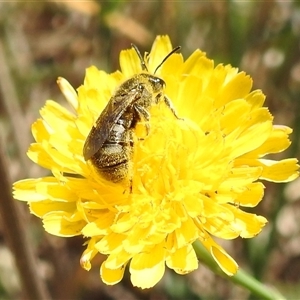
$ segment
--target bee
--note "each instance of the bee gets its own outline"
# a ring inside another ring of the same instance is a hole
[[[132,46],[136,52],[141,62],[142,73],[135,75],[120,85],[98,118],[95,124],[90,131],[83,148],[83,156],[86,161],[90,160],[92,164],[103,178],[109,181],[116,183],[121,181],[128,177],[134,146],[133,133],[137,123],[144,120],[147,134],[148,136],[150,130],[149,125],[150,116],[149,109],[153,104],[157,104],[162,99],[177,119],[179,119],[170,100],[163,93],[165,86],[165,82],[160,78],[154,75],[149,74],[145,62],[136,46],[132,44]],[[154,74],[170,56],[182,47],[178,46],[171,51],[162,61],[156,69]]]

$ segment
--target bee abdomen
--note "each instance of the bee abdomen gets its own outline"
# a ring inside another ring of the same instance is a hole
[[[101,176],[105,179],[117,183],[128,177],[129,168],[132,155],[132,151],[133,143],[131,136],[131,131],[127,129],[127,130],[120,125],[116,124],[107,140],[91,159],[92,162]]]

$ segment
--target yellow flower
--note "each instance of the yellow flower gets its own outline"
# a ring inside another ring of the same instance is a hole
[[[142,72],[141,63],[135,51],[131,49],[120,52],[121,72],[108,74],[93,67],[87,69],[84,84],[78,88],[78,94],[62,77],[58,81],[59,86],[73,108],[74,114],[53,101],[47,101],[45,107],[41,109],[41,117],[32,125],[32,132],[36,142],[31,145],[28,152],[30,159],[52,172],[53,176],[18,181],[14,185],[14,195],[16,199],[28,202],[31,212],[42,219],[46,231],[52,234],[65,237],[79,235],[87,236],[86,248],[81,259],[82,266],[89,271],[94,256],[99,252],[107,256],[100,269],[101,279],[108,284],[117,284],[122,278],[128,263],[133,285],[143,288],[153,287],[162,277],[166,266],[181,274],[186,274],[198,268],[198,260],[193,247],[195,241],[201,242],[226,274],[233,275],[237,270],[237,264],[213,238],[233,239],[238,237],[249,238],[256,236],[267,222],[265,218],[243,211],[242,207],[255,207],[263,197],[264,189],[261,179],[278,182],[286,182],[297,178],[297,159],[287,159],[276,161],[264,158],[268,154],[281,152],[291,145],[288,136],[292,130],[284,126],[272,125],[273,118],[267,108],[262,107],[265,97],[259,89],[251,92],[252,82],[250,77],[230,66],[216,65],[198,49],[185,62],[181,54],[172,54],[155,74],[166,82],[165,94],[172,102],[180,119],[175,118],[163,101],[151,107],[150,133],[145,135],[145,124],[138,124],[134,136],[134,149],[132,159],[132,187],[127,183],[116,183],[105,181],[83,157],[83,145],[93,125],[120,84],[135,75]],[[151,74],[172,49],[169,38],[165,36],[158,36],[145,62]]]

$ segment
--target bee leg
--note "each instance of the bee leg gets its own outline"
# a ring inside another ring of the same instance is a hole
[[[150,131],[150,124],[149,126],[150,115],[148,111],[143,107],[139,105],[135,105],[134,108],[138,115],[140,121],[144,119],[146,121],[145,125],[146,129],[146,136],[148,136]]]
[[[171,100],[165,95],[164,94],[163,99],[165,103],[169,108],[175,117],[180,120],[184,120],[182,118],[178,117],[178,116]]]

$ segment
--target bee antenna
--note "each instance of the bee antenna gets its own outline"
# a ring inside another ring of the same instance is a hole
[[[139,50],[135,44],[131,44],[132,47],[136,52],[141,62],[141,66],[143,71],[148,71],[147,67],[143,58]]]
[[[156,72],[163,64],[170,56],[181,49],[181,46],[178,46],[174,48],[162,61],[156,68],[154,72],[155,75]]]

